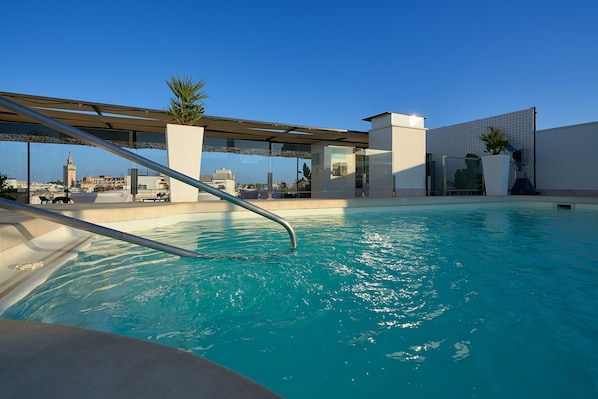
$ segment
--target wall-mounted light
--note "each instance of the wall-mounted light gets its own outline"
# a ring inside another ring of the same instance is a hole
[[[409,116],[409,125],[412,126],[412,127],[417,125],[422,119],[422,117],[420,117],[414,114],[413,114]]]

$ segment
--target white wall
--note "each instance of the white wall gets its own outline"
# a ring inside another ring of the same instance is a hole
[[[368,188],[369,198],[385,198],[393,196],[393,155],[391,150],[385,150],[367,149],[366,151],[368,158],[369,186]]]
[[[372,127],[369,131],[369,150],[392,151],[388,154],[382,153],[369,157],[369,194],[370,198],[388,197],[392,196],[394,187],[394,195],[401,197],[408,196],[424,196],[426,185],[426,130],[424,126],[424,118],[413,115],[394,113],[383,113],[367,119],[372,122]]]
[[[538,131],[536,137],[536,173],[537,189],[542,194],[551,195],[598,195],[598,158],[595,153],[598,148],[598,122],[569,126]]]

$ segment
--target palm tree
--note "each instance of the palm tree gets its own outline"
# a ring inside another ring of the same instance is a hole
[[[184,125],[192,125],[200,119],[204,115],[205,106],[202,100],[209,98],[202,90],[206,83],[202,80],[195,83],[191,77],[181,76],[177,74],[168,81],[166,83],[173,93],[175,97],[171,98],[169,108],[164,111],[179,124]]]
[[[486,133],[482,134],[480,138],[484,143],[486,147],[486,151],[494,155],[499,154],[507,148],[508,138],[504,136],[502,130],[492,127],[488,127]]]

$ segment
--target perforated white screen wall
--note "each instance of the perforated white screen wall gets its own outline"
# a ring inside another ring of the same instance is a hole
[[[502,130],[508,138],[511,145],[517,149],[523,151],[524,176],[518,175],[522,177],[527,177],[534,183],[534,140],[535,118],[535,108],[528,109],[468,122],[440,128],[428,130],[426,150],[432,155],[438,168],[440,157],[444,155],[455,157],[465,157],[466,154],[471,153],[481,156],[486,155],[484,143],[479,138],[481,134],[485,133],[488,127],[492,127]],[[513,185],[515,166],[512,160],[509,187]]]

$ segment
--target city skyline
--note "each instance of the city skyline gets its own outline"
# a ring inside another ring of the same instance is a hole
[[[40,183],[47,183],[51,181],[63,181],[64,167],[67,163],[70,154],[77,171],[77,180],[89,176],[95,177],[103,175],[116,177],[127,176],[130,168],[136,167],[140,174],[152,175],[156,173],[145,167],[123,159],[99,149],[86,146],[37,143],[31,143],[31,180]],[[271,164],[275,182],[285,182],[292,185],[297,178],[296,167],[297,159],[293,158],[273,157],[270,161],[267,157],[252,155],[252,156],[229,153],[211,152],[204,152],[202,158],[201,175],[212,174],[215,170],[223,167],[231,170],[235,175],[237,182],[243,184],[266,183],[268,170]],[[0,173],[4,174],[19,181],[27,181],[27,143],[9,142],[0,142],[0,149],[2,153],[17,154],[18,162],[4,163],[0,160]],[[167,165],[166,150],[132,150],[135,152],[156,162]],[[89,152],[95,152],[99,154],[91,158],[91,164],[84,162],[89,156]],[[299,169],[300,171],[304,161],[310,164],[310,160],[300,160]],[[234,167],[227,166],[228,163],[237,165],[236,171]],[[97,162],[97,158],[103,158],[103,162]],[[6,147],[12,147],[9,151]]]

